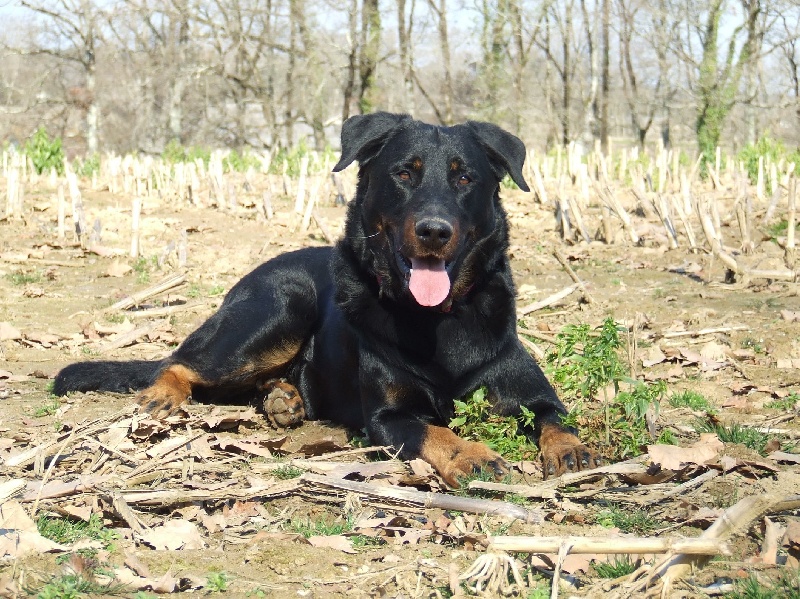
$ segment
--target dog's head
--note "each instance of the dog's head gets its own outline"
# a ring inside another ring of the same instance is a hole
[[[506,248],[506,225],[498,194],[501,179],[508,174],[521,189],[529,190],[522,173],[526,147],[517,137],[490,123],[471,122],[451,127],[432,126],[403,115],[377,113],[349,118],[342,127],[342,156],[333,171],[340,171],[357,159],[360,166],[356,203],[350,211],[345,239],[359,256],[363,267],[376,277],[382,294],[398,300],[409,297],[421,307],[450,306],[453,300],[467,293],[487,261]]]

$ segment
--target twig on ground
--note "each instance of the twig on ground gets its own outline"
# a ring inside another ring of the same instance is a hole
[[[519,519],[525,522],[540,522],[542,518],[540,513],[506,502],[455,496],[438,493],[420,491],[403,488],[389,487],[305,473],[300,479],[309,490],[318,493],[322,490],[337,490],[356,493],[361,496],[362,501],[371,499],[388,500],[402,504],[408,504],[422,508],[435,508],[473,513],[480,513]]]
[[[584,301],[590,304],[595,302],[594,298],[592,297],[583,281],[578,276],[569,264],[566,258],[559,250],[554,250],[553,255],[561,265],[570,277],[579,287],[583,296]]]
[[[150,286],[123,299],[110,306],[106,311],[125,310],[139,304],[145,300],[151,297],[172,289],[182,284],[187,280],[185,274],[176,274],[167,278],[162,281]]]
[[[518,316],[523,316],[554,304],[560,301],[581,287],[576,283],[575,283],[548,297],[520,308],[516,311]]]

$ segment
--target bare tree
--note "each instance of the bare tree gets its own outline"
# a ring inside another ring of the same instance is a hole
[[[103,23],[105,18],[97,4],[89,0],[22,0],[21,5],[42,17],[50,25],[43,32],[38,52],[51,55],[63,61],[67,61],[78,66],[83,75],[83,85],[70,90],[69,102],[84,112],[86,148],[89,153],[98,152],[98,120],[99,112],[96,94],[96,65],[97,53],[103,41]]]

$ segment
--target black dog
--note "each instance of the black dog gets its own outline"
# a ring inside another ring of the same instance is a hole
[[[508,173],[521,189],[529,190],[521,172],[526,152],[521,140],[491,124],[475,122],[449,127],[430,126],[403,115],[378,113],[350,118],[342,127],[342,158],[333,170],[340,171],[357,159],[360,165],[357,193],[348,210],[345,235],[335,248],[309,248],[281,255],[255,269],[232,288],[219,309],[169,357],[160,361],[89,362],[70,365],[57,375],[53,392],[104,390],[123,392],[138,390],[137,403],[156,416],[167,415],[201,393],[220,399],[234,390],[262,388],[267,380],[283,377],[296,388],[282,382],[289,413],[275,415],[289,420],[326,419],[357,429],[365,426],[373,443],[395,446],[404,458],[420,457],[432,464],[448,483],[456,486],[458,478],[487,467],[500,477],[508,467],[501,457],[483,444],[460,439],[446,426],[454,412],[454,401],[484,385],[497,413],[517,416],[524,405],[535,413],[535,427],[527,433],[540,444],[546,475],[596,466],[596,455],[559,422],[565,409],[533,358],[522,347],[515,332],[515,293],[507,256],[508,226],[498,193],[501,179]]]

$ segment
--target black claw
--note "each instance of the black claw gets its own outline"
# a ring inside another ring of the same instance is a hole
[[[572,453],[568,453],[563,456],[562,460],[565,464],[568,469],[570,470],[574,470],[575,466],[575,461],[574,456]]]
[[[148,413],[152,413],[154,410],[158,405],[158,401],[154,400],[152,400],[147,404],[146,408],[145,408]]]
[[[583,452],[581,462],[583,467],[588,468],[592,460],[592,455],[588,452]]]
[[[547,464],[547,468],[548,476],[551,476],[555,474],[556,469],[552,461]]]

